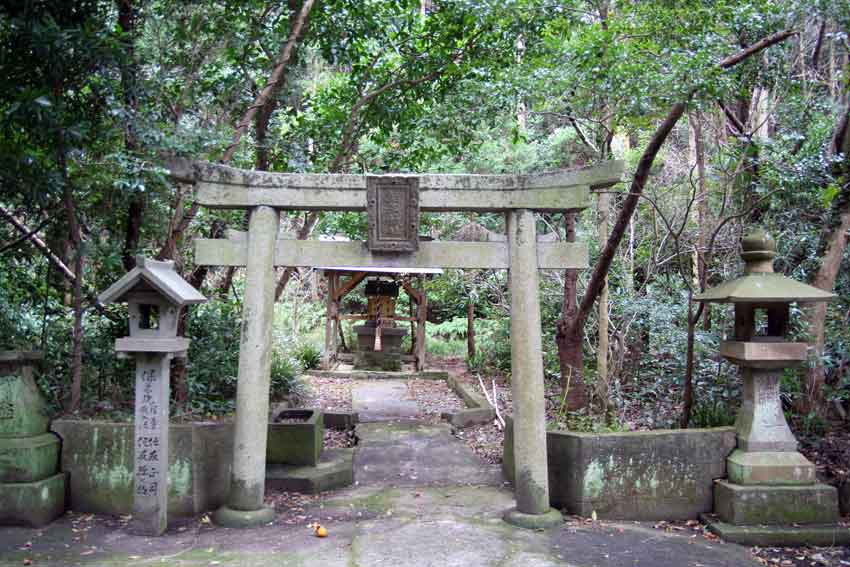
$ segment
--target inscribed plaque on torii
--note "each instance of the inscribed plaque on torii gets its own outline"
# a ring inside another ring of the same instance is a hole
[[[369,176],[367,180],[367,205],[369,230],[368,237],[368,249],[374,252],[416,252],[419,247],[418,229],[419,225],[419,185],[417,177],[387,176],[375,177]]]

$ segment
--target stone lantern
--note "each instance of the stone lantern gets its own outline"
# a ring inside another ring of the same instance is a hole
[[[33,378],[33,370],[42,356],[40,352],[12,351],[0,351],[0,525],[25,525],[37,528],[45,525],[64,513],[65,509],[66,474],[59,472],[60,439],[48,431],[50,422],[45,402]]]
[[[119,356],[136,358],[136,372],[134,436],[134,494],[132,531],[146,535],[161,535],[167,527],[167,495],[169,396],[170,361],[176,357],[185,359],[190,341],[176,334],[181,309],[187,305],[201,303],[207,300],[174,270],[173,262],[152,260],[139,256],[136,260],[136,266],[99,296],[101,303],[127,302],[130,316],[130,335],[116,340],[115,349]]]
[[[735,312],[734,337],[720,343],[720,355],[741,368],[743,383],[743,400],[736,422],[737,448],[727,459],[727,479],[715,483],[715,512],[721,521],[714,526],[721,536],[734,540],[741,532],[735,526],[769,525],[783,532],[782,541],[790,544],[796,526],[834,523],[838,518],[837,493],[834,487],[817,483],[814,464],[797,451],[797,442],[786,421],[780,399],[780,379],[783,369],[798,365],[807,359],[807,343],[788,341],[790,304],[828,301],[834,298],[832,294],[773,272],[773,259],[776,254],[776,242],[761,229],[742,238],[742,258],[745,263],[744,275],[708,290],[694,299],[701,302],[733,303]]]

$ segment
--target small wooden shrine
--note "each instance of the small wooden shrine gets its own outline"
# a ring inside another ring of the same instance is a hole
[[[425,365],[425,330],[427,315],[427,298],[423,287],[424,279],[435,274],[442,274],[443,270],[436,268],[406,268],[378,267],[372,268],[335,266],[319,268],[324,272],[328,287],[325,343],[323,367],[329,370],[341,362],[354,362],[354,368],[368,370],[400,370],[403,362],[413,362],[416,370],[423,370]],[[358,287],[365,279],[366,313],[352,314],[343,313],[341,307],[344,298]],[[363,321],[352,329],[357,337],[357,345],[345,345],[342,321]],[[397,298],[402,289],[411,299],[411,313],[405,316],[397,313]],[[402,341],[409,331],[412,336],[410,353],[401,353]],[[354,352],[341,352],[352,348]]]

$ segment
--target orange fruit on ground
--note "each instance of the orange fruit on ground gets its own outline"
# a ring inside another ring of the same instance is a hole
[[[328,533],[326,529],[322,526],[318,526],[315,533],[317,537],[318,537],[322,538],[327,537]]]

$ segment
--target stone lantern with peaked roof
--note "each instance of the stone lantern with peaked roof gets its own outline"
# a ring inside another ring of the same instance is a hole
[[[742,258],[745,262],[744,275],[708,290],[694,299],[701,302],[733,303],[735,313],[734,336],[720,344],[720,355],[742,368],[743,399],[736,422],[737,448],[727,459],[727,478],[715,485],[715,513],[727,525],[762,525],[787,526],[803,524],[828,524],[837,520],[837,495],[834,487],[817,483],[814,464],[797,451],[797,442],[786,421],[780,399],[780,380],[783,369],[801,364],[807,359],[808,343],[788,341],[790,304],[830,301],[835,295],[773,272],[773,259],[776,254],[776,242],[760,228],[742,238]]]
[[[120,356],[134,356],[136,363],[135,412],[134,419],[134,494],[132,531],[144,535],[161,535],[167,527],[168,465],[169,445],[168,441],[170,360],[176,357],[185,358],[190,341],[177,335],[180,312],[185,306],[206,301],[205,297],[175,272],[173,262],[152,260],[139,256],[136,260],[136,266],[99,296],[101,303],[127,302],[130,316],[129,336],[117,339],[114,347]]]

